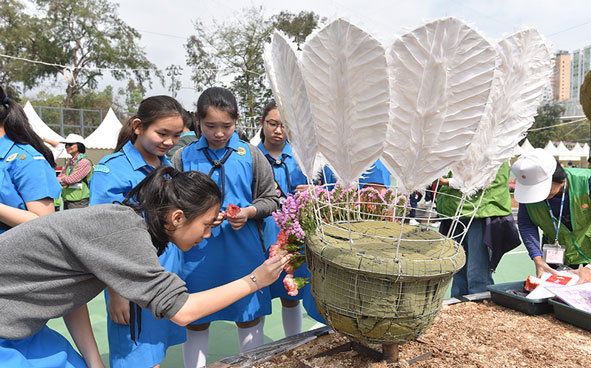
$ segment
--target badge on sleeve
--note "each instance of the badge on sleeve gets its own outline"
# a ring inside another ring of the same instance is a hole
[[[94,166],[94,170],[95,174],[97,172],[109,173],[110,171],[110,170],[107,166],[103,165],[96,165]]]
[[[238,151],[237,152],[238,155],[242,156],[246,154],[246,151],[243,147],[239,147]]]
[[[6,159],[6,162],[10,162],[17,158],[18,157],[18,153],[15,153],[11,155]]]

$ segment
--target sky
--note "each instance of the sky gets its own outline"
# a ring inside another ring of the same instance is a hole
[[[303,10],[312,11],[331,20],[342,17],[371,33],[387,47],[399,36],[431,20],[447,16],[457,16],[475,28],[492,41],[497,40],[503,36],[527,27],[536,28],[551,43],[553,51],[562,50],[572,51],[591,45],[591,0],[437,0],[290,0],[257,1],[239,0],[175,0],[167,2],[152,0],[120,0],[119,5],[119,15],[129,25],[137,29],[142,36],[140,44],[146,52],[149,60],[162,69],[172,64],[181,65],[184,69],[182,80],[183,88],[177,97],[187,108],[191,109],[197,98],[197,94],[191,87],[190,70],[186,65],[186,54],[184,46],[186,40],[193,32],[193,22],[199,18],[207,27],[215,22],[233,23],[239,21],[241,10],[251,6],[263,6],[265,15],[271,16],[285,10],[297,13]],[[148,95],[169,93],[159,82],[155,82]],[[110,78],[105,78],[101,85],[117,83]]]

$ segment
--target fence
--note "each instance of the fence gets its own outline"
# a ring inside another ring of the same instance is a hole
[[[108,111],[103,110],[83,109],[45,106],[33,106],[42,121],[63,137],[71,133],[79,134],[86,137],[92,133],[102,122]],[[237,123],[236,130],[245,137],[250,139],[255,135],[258,130],[258,121],[253,118],[241,117]],[[122,113],[115,111],[115,114],[122,123],[135,113],[132,112]]]

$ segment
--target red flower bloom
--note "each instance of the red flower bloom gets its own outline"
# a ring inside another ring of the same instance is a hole
[[[283,230],[279,232],[277,239],[277,243],[284,245],[285,244],[288,242],[288,236]]]
[[[241,208],[237,206],[232,204],[228,204],[226,212],[227,216],[231,218],[236,218],[236,216],[240,213],[241,209]]]
[[[292,274],[287,274],[284,279],[283,281],[285,289],[288,291],[288,295],[293,296],[299,295],[298,294],[298,288],[296,283]]]
[[[269,250],[269,258],[271,258],[278,254],[282,254],[286,253],[285,247],[280,244],[281,243],[276,243],[271,246]]]

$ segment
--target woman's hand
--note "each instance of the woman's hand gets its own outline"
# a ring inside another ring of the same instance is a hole
[[[311,188],[314,188],[314,185],[297,185],[295,189],[295,191],[296,193],[301,192],[303,192]]]
[[[225,211],[221,211],[218,215],[217,219],[213,222],[213,226],[211,227],[216,227],[220,225],[226,218],[226,213]]]
[[[115,323],[123,325],[129,325],[130,319],[130,302],[121,296],[113,290],[111,288],[107,288],[108,293],[109,297],[108,309],[110,317]]]
[[[557,271],[553,269],[545,262],[541,256],[537,256],[533,258],[533,259],[536,269],[536,277],[540,278],[541,276],[544,272],[548,272],[552,274],[556,274],[558,272]]]
[[[231,226],[233,230],[239,230],[247,223],[248,219],[253,218],[256,214],[256,208],[252,206],[247,206],[249,207],[241,208],[240,211],[234,217],[230,217],[226,216],[227,219]]]
[[[591,268],[585,267],[583,267],[576,270],[568,271],[570,272],[578,275],[579,279],[577,283],[580,284],[584,283],[591,282]]]
[[[259,287],[264,287],[269,285],[276,281],[279,277],[281,273],[284,268],[290,261],[292,256],[290,255],[280,256],[282,255],[277,255],[268,259],[261,265],[255,269],[252,273],[255,277],[257,281]]]

